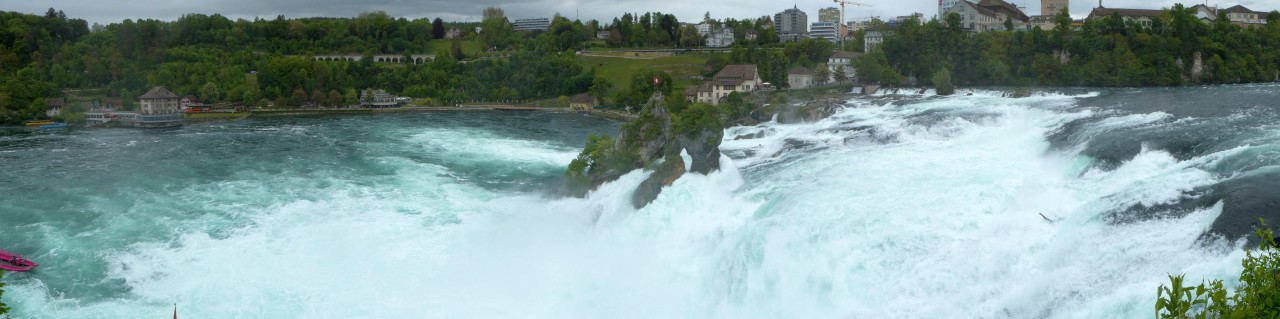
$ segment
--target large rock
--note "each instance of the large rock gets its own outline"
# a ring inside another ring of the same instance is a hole
[[[673,127],[672,116],[661,93],[655,93],[637,117],[623,126],[618,137],[610,143],[607,139],[594,138],[570,167],[567,173],[566,189],[570,189],[572,195],[581,196],[607,182],[615,180],[624,174],[633,170],[649,167],[654,169],[653,173],[637,187],[630,202],[637,208],[641,208],[656,199],[663,189],[685,174],[687,170],[703,174],[707,174],[718,169],[721,154],[719,146],[723,138],[723,126],[715,109],[710,107],[690,108],[681,111],[679,129]],[[681,150],[693,157],[688,169],[680,156]]]
[[[670,140],[671,130],[671,115],[666,107],[663,95],[659,92],[655,92],[636,120],[625,125],[616,142],[615,148],[628,152],[633,152],[638,155],[642,165],[662,158],[664,150]]]
[[[657,198],[661,192],[663,187],[669,186],[686,172],[684,162],[677,155],[665,159],[649,177],[638,186],[632,196],[632,205],[637,208],[641,208],[647,205]]]
[[[696,135],[686,135],[679,138],[678,143],[692,158],[690,165],[690,171],[702,174],[706,174],[719,169],[719,161],[721,154],[719,147],[723,139],[723,130],[710,130],[704,129],[699,131]]]

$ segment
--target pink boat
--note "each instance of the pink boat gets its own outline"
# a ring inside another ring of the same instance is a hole
[[[30,271],[39,265],[37,263],[23,258],[19,255],[4,250],[0,250],[0,269],[16,272],[23,272]],[[15,256],[17,262],[15,264]]]

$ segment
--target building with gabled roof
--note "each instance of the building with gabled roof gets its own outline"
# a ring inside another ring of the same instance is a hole
[[[832,54],[827,61],[828,73],[832,78],[833,81],[837,73],[842,71],[846,79],[851,80],[856,79],[856,70],[853,65],[853,60],[861,57],[863,53],[839,50]]]
[[[1086,19],[1102,19],[1114,15],[1118,15],[1125,23],[1140,25],[1146,27],[1150,27],[1153,20],[1158,19],[1166,12],[1163,10],[1138,9],[1116,8],[1111,8],[1097,7],[1092,10]]]
[[[574,110],[578,110],[587,111],[593,110],[596,105],[596,98],[592,96],[588,93],[580,93],[568,97],[570,109]]]
[[[1266,25],[1267,23],[1266,17],[1270,13],[1255,11],[1241,5],[1237,5],[1220,11],[1225,14],[1231,23],[1241,27],[1258,26]]]
[[[1014,29],[1025,29],[1029,24],[1030,18],[1013,4],[1000,0],[982,0],[976,3],[968,0],[960,0],[945,12],[950,13],[957,13],[961,18],[961,26],[971,32],[979,32],[1007,30],[1006,21],[1011,22]]]
[[[61,114],[66,105],[65,99],[61,98],[45,98],[44,101],[47,107],[46,112],[46,117],[52,117],[57,116]]]
[[[713,105],[717,105],[727,96],[733,92],[748,92],[755,91],[755,87],[760,85],[760,73],[756,71],[755,64],[734,64],[730,65],[724,65],[724,68],[709,82],[712,87],[712,93],[708,102]]]
[[[168,127],[181,126],[185,118],[180,106],[180,97],[162,86],[156,86],[138,98],[139,102],[139,110],[135,112],[122,112],[112,109],[96,110],[85,113],[87,125],[103,125],[113,122],[126,126],[141,127]]]
[[[809,69],[802,67],[794,67],[788,71],[788,83],[791,89],[802,89],[807,88],[813,85],[813,74]]]
[[[143,95],[139,97],[140,105],[139,114],[164,114],[181,113],[180,104],[180,97],[162,86],[156,86]]]

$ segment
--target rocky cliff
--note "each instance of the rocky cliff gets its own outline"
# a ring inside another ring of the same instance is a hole
[[[706,174],[719,169],[720,150],[719,146],[723,137],[723,126],[718,107],[698,104],[679,108],[679,114],[673,114],[662,93],[655,93],[642,109],[636,119],[624,125],[616,139],[593,136],[577,159],[571,163],[566,174],[566,189],[571,195],[582,196],[604,183],[615,180],[624,174],[636,169],[648,169],[654,172],[642,183],[633,194],[632,203],[638,209],[653,201],[665,186],[669,186],[687,171]],[[682,151],[692,158],[687,169],[681,156]]]

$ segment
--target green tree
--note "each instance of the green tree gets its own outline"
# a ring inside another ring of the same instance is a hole
[[[210,103],[215,102],[219,99],[220,95],[220,91],[216,83],[210,82],[206,82],[201,88],[199,92],[199,98],[203,101]]]
[[[672,79],[670,74],[662,71],[651,71],[640,73],[633,75],[630,85],[627,89],[619,93],[615,101],[623,106],[638,107],[643,106],[649,99],[655,91],[661,91],[665,96],[670,96],[672,89]],[[655,87],[654,78],[659,80]]]
[[[725,99],[725,103],[721,104],[724,109],[723,115],[727,117],[727,120],[735,120],[747,116],[754,108],[754,106],[746,101],[746,95],[739,92],[731,92]]]
[[[462,46],[462,40],[459,38],[455,38],[450,41],[450,49],[449,54],[456,60],[462,60],[466,58]]]
[[[260,93],[256,87],[249,87],[243,91],[242,96],[240,101],[245,105],[252,105],[262,98]]]
[[[843,83],[847,81],[848,77],[846,69],[844,65],[839,65],[835,68],[835,72],[831,72],[833,77],[836,82]]]
[[[125,89],[121,89],[119,98],[120,98],[122,105],[118,106],[126,110],[133,110],[135,106],[134,99],[135,97],[131,90]]]
[[[505,15],[503,9],[496,7],[488,7],[483,10],[482,20],[498,20],[505,19]]]
[[[442,19],[437,18],[432,21],[431,27],[431,37],[434,39],[440,39],[445,38],[446,32]]]
[[[936,93],[939,95],[951,95],[955,93],[955,87],[952,82],[950,71],[945,67],[934,73],[933,82],[935,86]]]
[[[590,93],[599,100],[598,102],[602,104],[604,103],[604,99],[612,87],[611,81],[603,77],[598,76],[593,79],[592,84],[590,88]]]
[[[817,65],[814,70],[813,74],[814,82],[817,84],[825,84],[829,82],[831,78],[831,73],[828,68],[823,65]]]
[[[293,91],[289,100],[289,106],[298,107],[305,106],[308,102],[308,97],[307,92],[300,88],[293,90]]]
[[[350,106],[355,105],[359,103],[358,98],[358,94],[354,88],[348,88],[344,90],[342,95],[343,99],[343,104],[346,106]]]
[[[343,98],[341,94],[335,89],[331,89],[328,93],[328,97],[327,104],[332,107],[339,107],[343,106]]]
[[[315,106],[320,106],[326,104],[327,96],[321,91],[316,89],[311,92],[310,99],[310,103]]]
[[[558,108],[568,108],[569,106],[569,98],[563,95],[558,97],[555,101],[555,102],[554,106]]]

